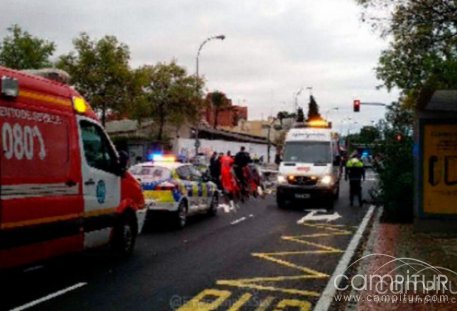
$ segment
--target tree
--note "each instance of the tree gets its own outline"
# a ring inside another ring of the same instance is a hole
[[[86,33],[82,33],[79,37],[73,40],[73,44],[76,51],[61,56],[58,63],[58,67],[68,72],[71,77],[71,82],[77,90],[81,92],[91,104],[93,108],[101,114],[101,120],[104,127],[107,113],[121,112],[125,111],[131,102],[135,99],[130,92],[134,87],[131,83],[137,83],[136,76],[132,76],[132,73],[129,67],[130,54],[128,46],[120,42],[113,36],[106,36],[99,40],[91,40]]]
[[[304,113],[302,108],[300,106],[297,111],[296,122],[304,122]]]
[[[173,61],[168,64],[164,63],[159,63],[154,66],[145,66],[140,70],[147,76],[146,83],[143,87],[145,99],[137,108],[141,113],[140,118],[148,117],[153,119],[158,122],[157,140],[162,143],[164,128],[167,122],[177,125],[187,121],[195,122],[202,107],[200,98],[200,94],[197,94],[197,84],[202,84],[202,80],[198,79],[194,76],[187,75],[186,70]]]
[[[208,94],[207,97],[208,104],[212,106],[214,109],[214,119],[213,126],[216,130],[218,123],[218,119],[220,112],[231,107],[231,102],[226,96],[223,92],[218,91],[214,91],[214,92]]]
[[[5,37],[0,45],[0,64],[4,66],[20,70],[27,69],[38,69],[46,67],[51,67],[51,61],[49,60],[56,48],[54,43],[34,36],[27,32],[22,30],[19,26],[15,24],[6,29],[9,33],[9,35]]]
[[[445,87],[452,88],[457,87],[457,41],[457,2],[445,0],[404,0],[400,1],[382,0],[355,0],[365,8],[364,15],[364,20],[370,23],[374,29],[379,30],[382,37],[391,38],[390,47],[382,52],[376,71],[377,77],[383,81],[385,86],[389,89],[396,87],[411,95],[416,95],[429,80],[443,82]]]
[[[375,142],[375,140],[379,139],[380,138],[380,134],[379,129],[373,126],[365,126],[361,128],[358,139],[358,143],[365,144],[371,144]]]
[[[379,177],[379,191],[377,198],[384,207],[383,220],[391,222],[407,222],[411,221],[413,216],[414,180],[414,174],[413,169],[414,165],[412,132],[413,124],[413,110],[406,108],[404,104],[396,102],[387,107],[385,120],[380,121],[377,127],[380,132],[383,139],[381,139],[374,150],[375,158],[379,158],[375,167]],[[400,134],[401,140],[396,139]]]
[[[281,127],[283,124],[283,119],[287,118],[288,114],[288,112],[286,111],[279,111],[277,114],[277,119],[279,120]]]
[[[310,99],[308,113],[308,117],[307,119],[308,121],[314,119],[321,119],[321,117],[319,112],[319,108],[317,103],[312,95],[310,95]]]

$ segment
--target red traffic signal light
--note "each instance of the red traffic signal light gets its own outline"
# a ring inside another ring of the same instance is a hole
[[[353,111],[355,112],[359,112],[360,110],[360,100],[354,100],[353,103]]]
[[[396,136],[396,140],[399,142],[402,141],[402,135],[401,134],[397,134]]]

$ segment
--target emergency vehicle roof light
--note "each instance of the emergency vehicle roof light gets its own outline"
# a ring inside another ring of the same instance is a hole
[[[87,110],[87,104],[83,98],[81,97],[73,97],[73,107],[76,112],[81,113],[85,113]]]
[[[19,89],[18,80],[10,77],[4,76],[1,79],[1,96],[12,98],[14,98],[18,97],[19,93]]]
[[[173,155],[167,155],[157,154],[153,154],[152,157],[153,161],[156,162],[175,162],[176,160],[175,156]]]
[[[320,119],[314,119],[316,120],[311,120],[307,122],[307,125],[310,127],[329,127],[329,123],[327,121]]]

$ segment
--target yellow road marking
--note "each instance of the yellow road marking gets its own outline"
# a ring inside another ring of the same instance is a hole
[[[290,268],[297,270],[304,274],[292,276],[260,277],[229,280],[218,280],[216,284],[221,285],[268,291],[273,291],[306,296],[319,297],[319,293],[315,291],[302,290],[291,288],[284,288],[264,283],[276,283],[294,280],[322,279],[330,277],[329,275],[315,270],[308,267],[299,265],[282,258],[277,257],[297,256],[309,254],[336,254],[344,252],[337,248],[309,241],[312,238],[349,235],[353,232],[344,229],[346,226],[323,224],[322,223],[312,224],[304,223],[303,225],[311,228],[320,230],[320,232],[306,235],[292,236],[282,236],[283,240],[297,243],[309,246],[315,247],[315,250],[308,250],[262,253],[251,253],[252,256],[265,260]],[[296,305],[306,309],[307,305]]]
[[[306,311],[311,310],[311,303],[310,303],[307,301],[303,301],[291,299],[286,299],[279,302],[274,311],[282,311],[286,310],[286,307],[288,310],[288,307],[298,307],[300,311]]]
[[[263,253],[251,253],[252,256],[265,260],[290,268],[297,270],[304,274],[286,276],[264,277],[259,277],[229,280],[220,280],[216,281],[217,285],[233,287],[282,293],[312,297],[319,297],[321,293],[314,291],[297,289],[293,288],[284,288],[265,283],[277,283],[291,281],[296,281],[314,279],[324,279],[329,277],[329,275],[315,270],[308,267],[299,265],[277,257],[297,256],[309,254],[336,254],[344,251],[330,246],[309,241],[309,239],[321,237],[342,236],[352,234],[352,231],[346,230],[349,226],[317,223],[313,224],[305,223],[301,225],[324,231],[306,235],[292,236],[281,236],[283,240],[309,246],[315,247],[315,250],[304,250]],[[231,295],[231,291],[223,290],[206,289],[204,290],[183,306],[178,309],[178,311],[209,311],[218,309]],[[311,302],[292,299],[282,299],[275,308],[274,311],[284,311],[290,307],[297,308],[302,311],[309,311],[312,307]],[[252,298],[252,294],[246,292],[230,307],[229,311],[238,311]],[[271,296],[267,296],[258,306],[256,311],[266,311],[272,304],[275,298]]]
[[[205,289],[200,293],[178,309],[178,311],[211,311],[216,310],[220,306],[221,306],[226,299],[231,296],[231,292],[226,290]],[[213,300],[209,302],[206,300],[209,298],[213,298]]]
[[[316,277],[312,275],[295,275],[293,276],[286,276],[266,277],[259,277],[240,279],[236,279],[236,281],[247,283],[250,282],[274,282],[290,280],[291,280],[312,279]]]
[[[330,231],[330,234],[329,232],[325,233],[320,233],[312,235],[305,235],[301,237],[309,237],[328,236],[345,235],[349,235],[353,233],[353,232],[348,230],[338,229],[342,226],[326,224],[318,224],[320,223],[312,224],[308,223],[304,223],[301,225],[313,228],[322,229]]]
[[[298,265],[285,260],[275,258],[273,253],[268,254],[264,253],[253,253],[252,256],[260,258],[271,261],[275,263],[301,271],[317,278],[322,278],[329,277],[329,275],[322,273],[304,266],[300,266]]]
[[[245,303],[251,299],[252,295],[248,293],[247,293],[243,295],[242,295],[240,299],[235,302],[228,310],[229,311],[236,311],[240,310],[240,309]]]
[[[282,239],[299,243],[306,245],[313,246],[320,249],[325,251],[328,253],[338,253],[343,252],[342,250],[316,243],[305,240],[299,239],[303,236],[296,236],[298,237],[292,236],[283,236]],[[310,254],[314,253],[319,252],[319,250],[317,251],[308,251],[306,252]]]
[[[269,306],[271,305],[275,298],[271,296],[267,296],[259,305],[259,307],[254,311],[266,311]]]
[[[319,297],[320,293],[314,291],[300,290],[292,288],[280,288],[272,286],[259,285],[254,283],[244,282],[240,282],[237,280],[220,280],[216,282],[218,285],[233,286],[231,287],[245,288],[259,290],[275,292],[280,292],[289,294],[306,296],[315,297]],[[303,280],[309,278],[309,276],[303,276]],[[287,280],[287,277],[284,277],[284,280]]]

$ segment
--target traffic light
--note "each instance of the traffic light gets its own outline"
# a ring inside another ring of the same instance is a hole
[[[360,110],[360,100],[354,100],[353,103],[353,111],[355,112],[359,112]]]
[[[396,136],[396,140],[399,142],[401,142],[403,137],[402,136],[401,134],[397,134]]]

